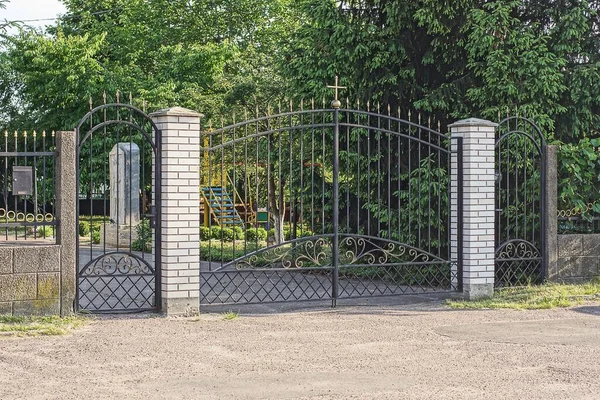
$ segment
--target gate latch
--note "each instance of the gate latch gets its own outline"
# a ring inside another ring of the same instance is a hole
[[[156,209],[154,205],[151,205],[148,214],[144,214],[144,218],[145,217],[149,218],[150,228],[154,229],[155,227],[156,229]]]

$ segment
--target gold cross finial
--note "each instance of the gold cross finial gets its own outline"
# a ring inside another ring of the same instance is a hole
[[[341,103],[338,99],[338,90],[341,89],[346,89],[346,87],[339,86],[339,78],[336,74],[335,79],[335,84],[333,85],[327,85],[327,88],[330,88],[335,90],[335,97],[333,101],[332,102],[332,107],[335,108],[339,108],[341,107]]]

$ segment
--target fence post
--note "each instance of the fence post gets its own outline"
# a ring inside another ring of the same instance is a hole
[[[544,246],[542,250],[544,263],[544,277],[549,280],[557,279],[558,273],[558,238],[557,207],[558,194],[557,183],[557,147],[552,145],[546,145],[544,151],[545,156],[543,161],[545,164],[545,177],[543,190],[545,194],[545,212],[543,216],[546,228],[542,234],[545,235]]]
[[[200,120],[202,115],[194,111],[179,107],[175,107],[168,109],[160,110],[150,115],[160,131],[162,135],[160,165],[162,175],[160,208],[161,212],[161,243],[155,244],[161,248],[161,310],[170,315],[191,315],[199,313],[200,261],[200,240],[199,236],[200,222]]]
[[[492,296],[494,287],[495,241],[495,134],[496,123],[479,119],[470,118],[449,125],[452,139],[461,138],[463,143],[462,150],[462,204],[458,204],[460,176],[454,170],[451,197],[451,232],[452,236],[451,245],[455,257],[461,255],[458,266],[460,278],[462,271],[462,289],[465,299],[474,299]],[[454,152],[450,167],[458,169],[459,156]],[[458,217],[462,206],[462,225]],[[457,140],[453,140],[453,147],[458,148]]]
[[[56,205],[56,216],[58,221],[57,236],[57,244],[61,246],[60,257],[60,311],[61,315],[67,315],[73,312],[74,302],[76,295],[76,287],[77,271],[76,258],[78,229],[77,225],[77,205],[76,180],[77,174],[76,165],[77,143],[75,131],[58,131],[56,135],[56,175],[55,179]]]

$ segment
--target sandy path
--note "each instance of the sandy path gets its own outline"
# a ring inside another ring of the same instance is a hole
[[[0,339],[0,399],[379,399],[600,399],[600,306],[592,306],[566,310],[526,311],[452,311],[434,302],[394,305],[392,300],[385,305],[347,306],[334,310],[322,308],[279,314],[243,314],[237,319],[225,322],[220,314],[203,315],[199,319],[159,318],[145,316],[100,318],[69,336]]]

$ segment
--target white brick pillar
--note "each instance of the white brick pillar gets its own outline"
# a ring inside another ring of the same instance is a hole
[[[161,132],[161,198],[161,271],[161,310],[170,315],[187,314],[185,315],[197,314],[199,309],[199,282],[200,270],[199,239],[200,217],[199,209],[200,201],[200,176],[199,172],[200,162],[200,119],[202,115],[194,111],[178,107],[160,110],[150,115]]]
[[[458,152],[453,152],[451,162],[452,174],[451,189],[451,247],[452,259],[458,259],[458,268],[462,270],[462,288],[465,299],[474,299],[492,296],[494,288],[495,248],[495,129],[497,124],[489,121],[471,118],[459,121],[449,126],[451,133],[453,150],[460,151],[458,138],[462,138],[462,155]],[[462,158],[462,224],[459,219],[461,216],[459,208],[460,178],[457,172]]]

